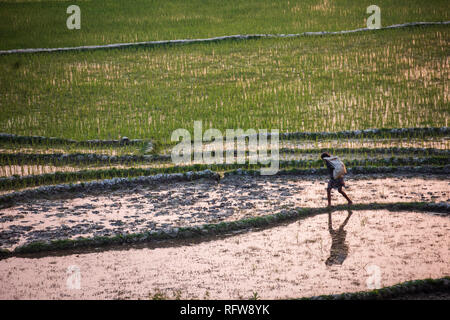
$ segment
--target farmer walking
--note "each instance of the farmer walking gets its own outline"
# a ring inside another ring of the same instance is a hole
[[[331,191],[333,188],[338,190],[338,192],[344,196],[348,202],[349,206],[353,203],[347,195],[342,189],[345,185],[344,176],[347,172],[344,164],[336,156],[332,157],[329,153],[325,152],[321,154],[321,159],[325,162],[331,178],[328,183],[327,189],[328,207],[332,206],[331,205]]]

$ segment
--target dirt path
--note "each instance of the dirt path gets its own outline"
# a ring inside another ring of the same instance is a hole
[[[301,207],[321,207],[326,205],[326,178],[308,177],[241,177],[236,176],[223,179],[219,184],[210,180],[175,183],[146,188],[140,187],[95,195],[74,195],[73,198],[47,200],[43,199],[35,200],[9,208],[0,210],[0,247],[11,249],[28,242],[93,236],[105,236],[121,233],[135,233],[153,230],[159,230],[182,226],[189,226],[242,219],[246,217],[272,214],[286,208]],[[355,203],[374,203],[418,201],[435,202],[450,202],[450,181],[436,177],[418,177],[392,177],[368,180],[348,179],[347,184],[347,192]],[[333,195],[333,204],[343,204],[347,202],[334,190]]]
[[[170,298],[248,299],[255,293],[262,299],[289,298],[367,290],[367,284],[386,286],[413,279],[436,278],[450,275],[450,218],[411,212],[392,212],[381,210],[377,211],[354,211],[350,217],[347,211],[334,212],[331,217],[331,225],[327,214],[316,215],[285,225],[208,241],[187,243],[166,247],[146,247],[59,256],[48,256],[37,259],[23,258],[11,258],[0,261],[0,299],[112,299],[121,298],[146,299],[157,294]],[[76,289],[74,274],[79,269],[80,289]]]

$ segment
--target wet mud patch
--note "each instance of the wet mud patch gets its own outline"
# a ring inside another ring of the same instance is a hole
[[[14,257],[0,261],[0,276],[2,283],[0,290],[0,299],[32,298],[37,299],[147,299],[159,293],[168,298],[205,299],[248,299],[256,292],[261,299],[294,298],[368,290],[367,285],[375,281],[373,270],[377,270],[379,285],[383,287],[414,279],[437,278],[450,275],[450,218],[415,212],[393,212],[385,210],[372,210],[354,211],[345,210],[313,216],[272,228],[199,242],[180,242],[176,245],[164,247],[146,246],[139,248],[128,247],[106,251],[34,258]],[[80,289],[76,290],[67,286],[68,268],[74,266],[80,271]]]
[[[194,226],[225,221],[231,221],[277,213],[283,210],[301,207],[322,207],[326,205],[326,178],[277,176],[273,177],[244,177],[233,176],[222,179],[220,183],[207,179],[189,182],[178,182],[152,186],[121,189],[105,193],[78,194],[67,197],[48,199],[37,199],[0,210],[0,247],[10,249],[30,242],[63,239],[75,239],[79,237],[107,236],[165,230],[179,227]],[[450,202],[450,181],[443,179],[419,177],[390,177],[370,180],[360,179],[348,179],[346,192],[355,203],[426,202]],[[345,204],[346,200],[335,191],[332,194],[333,204]]]

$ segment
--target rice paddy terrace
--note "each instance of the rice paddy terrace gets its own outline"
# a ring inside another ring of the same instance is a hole
[[[348,207],[333,194],[334,209],[326,209],[326,170],[318,159],[324,148],[305,147],[319,142],[302,139],[285,141],[280,153],[280,171],[274,176],[261,176],[257,165],[172,165],[168,154],[152,154],[126,153],[135,146],[117,144],[101,154],[102,147],[43,145],[30,139],[20,152],[8,152],[8,145],[18,145],[14,138],[5,144],[3,172],[15,174],[1,178],[0,212],[2,255],[0,270],[8,280],[4,282],[2,298],[171,298],[248,299],[255,292],[262,298],[290,298],[366,290],[366,261],[383,266],[383,287],[412,279],[439,278],[449,275],[448,252],[450,184],[447,128],[405,130],[393,138],[388,148],[384,137],[356,138],[321,140],[326,146],[342,141],[341,145],[358,146],[330,149],[343,159],[348,168],[347,190],[356,205]],[[73,264],[85,270],[109,270],[109,276],[99,278],[90,273],[83,280],[83,294],[68,290],[61,279],[68,265]],[[340,227],[348,214],[353,216],[350,225],[334,235],[330,217]],[[431,136],[422,139],[403,139],[401,135],[409,131]],[[161,273],[168,257],[177,263]],[[139,278],[139,274],[154,274],[153,282]],[[444,285],[431,292],[443,299]],[[203,256],[201,252],[222,257],[220,261]],[[71,148],[77,153],[53,153]],[[393,298],[405,296],[406,291],[394,294]],[[46,284],[62,282],[56,289]],[[134,277],[127,271],[132,265]],[[411,295],[425,294],[421,291]]]
[[[344,298],[339,293],[367,291],[368,266],[379,267],[382,291],[353,294],[351,298],[393,298],[431,296],[437,299],[448,299],[450,268],[450,215],[449,41],[450,25],[432,25],[324,36],[258,39],[104,50],[0,55],[0,279],[0,298],[103,299],[242,299],[255,298],[278,299],[307,297]],[[61,31],[60,39],[44,32],[38,44],[14,24],[4,30],[18,36],[2,43],[1,49],[73,46],[256,33],[293,33],[323,30],[336,31],[362,27],[351,22],[357,11],[353,2],[289,2],[284,6],[238,1],[235,9],[225,3],[219,13],[199,11],[198,16],[182,15],[180,7],[165,4],[167,30],[154,28],[152,33],[127,33],[114,27],[104,38],[98,36],[106,18],[99,15],[93,33],[83,31],[72,38]],[[182,127],[192,132],[196,120],[201,120],[205,128],[279,129],[279,171],[273,176],[260,175],[261,164],[251,164],[248,147],[243,149],[246,163],[208,164],[192,161],[175,165],[170,157],[175,144],[170,138],[173,131]],[[327,171],[319,155],[326,151],[339,156],[347,167],[346,190],[355,205],[349,206],[333,192],[333,208],[326,208]],[[445,2],[436,1],[432,10],[413,10],[390,1],[378,1],[387,8],[399,6],[384,17],[389,24],[420,21],[426,12],[428,21],[449,21]],[[66,288],[67,267],[75,265],[81,270],[83,291]],[[124,24],[149,22],[139,13],[122,4],[117,7],[106,0],[106,12],[126,8],[129,19]],[[256,12],[252,23],[236,14],[248,6]],[[18,6],[5,1],[1,15],[12,16]],[[293,19],[304,9],[313,14],[311,20]],[[394,286],[401,282],[431,278],[436,279]],[[29,11],[37,4],[32,0],[22,5]],[[269,11],[274,22],[275,29],[265,22]],[[333,18],[338,11],[349,19]],[[96,10],[91,7],[86,13],[86,18]],[[216,18],[212,26],[206,16]],[[37,21],[29,20],[29,29]]]

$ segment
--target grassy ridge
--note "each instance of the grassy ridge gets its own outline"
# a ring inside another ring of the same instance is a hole
[[[171,1],[155,0],[110,0],[76,1],[81,10],[81,30],[68,30],[66,26],[66,9],[73,1],[30,1],[1,1],[0,6],[0,26],[1,34],[0,49],[55,47],[106,44],[128,42],[190,38],[201,38],[237,34],[266,33],[298,33],[308,31],[335,31],[365,27],[367,17],[366,8],[373,3],[367,0],[360,1],[348,0],[333,1],[329,0],[294,0],[276,1],[242,0],[221,1],[213,0],[175,0]],[[389,0],[378,0],[376,4],[381,8],[382,26],[415,21],[443,21],[450,20],[447,0],[420,1],[416,0],[403,1]]]
[[[11,166],[32,165],[43,166],[47,165],[56,166],[83,166],[87,165],[96,166],[120,164],[134,165],[156,163],[169,163],[171,159],[170,155],[166,156],[157,155],[149,156],[135,155],[113,156],[106,156],[94,153],[50,154],[16,153],[4,153],[0,152],[0,168],[3,166]],[[304,155],[314,155],[318,160],[321,152],[330,152],[334,155],[345,156],[359,156],[367,158],[379,158],[388,156],[392,157],[400,155],[404,155],[412,157],[435,156],[447,159],[450,155],[450,150],[441,150],[429,148],[425,149],[403,148],[352,148],[341,148],[331,149],[327,148],[317,149],[280,149],[280,158],[289,154],[293,154],[297,155],[296,160],[306,160],[301,158]],[[245,154],[247,158],[250,152],[246,150]],[[223,154],[224,159],[227,154]]]
[[[18,190],[31,187],[64,183],[72,183],[80,181],[87,181],[108,179],[115,178],[128,178],[158,174],[183,173],[191,171],[199,171],[208,169],[227,174],[237,174],[260,175],[260,164],[247,164],[237,164],[209,165],[200,164],[181,166],[173,166],[156,168],[118,168],[93,170],[89,169],[74,171],[47,173],[34,175],[5,177],[0,177],[0,190]],[[432,173],[448,175],[448,158],[436,157],[421,159],[394,158],[386,159],[373,159],[368,161],[358,160],[344,161],[350,172],[356,174],[366,174],[395,173],[404,170],[416,173]],[[327,175],[327,169],[323,168],[323,161],[297,160],[292,161],[281,161],[279,174],[312,175],[320,174]],[[353,165],[356,167],[349,167]]]
[[[449,25],[397,30],[389,30],[351,35],[288,39],[271,39],[146,49],[9,56],[0,56],[0,132],[28,135],[54,136],[79,140],[94,139],[116,139],[122,136],[168,142],[174,129],[185,128],[193,132],[193,120],[202,120],[204,129],[212,127],[222,130],[229,128],[253,128],[278,129],[282,132],[309,131],[336,131],[375,128],[387,128],[448,126],[449,115],[448,88],[445,83],[449,76],[448,61]]]
[[[450,278],[449,276],[438,279],[428,279],[408,281],[391,286],[369,291],[355,292],[330,295],[324,295],[305,298],[301,298],[301,300],[381,300],[402,298],[406,296],[410,300],[411,295],[424,294],[446,293],[450,292]]]

